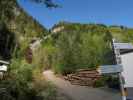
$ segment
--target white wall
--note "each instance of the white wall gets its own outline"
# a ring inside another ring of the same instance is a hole
[[[123,68],[124,70],[122,73],[125,79],[126,85],[125,83],[125,87],[133,87],[133,53],[126,53],[128,54],[121,55]]]

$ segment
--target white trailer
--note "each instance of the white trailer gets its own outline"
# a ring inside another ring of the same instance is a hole
[[[133,51],[130,50],[130,52],[125,52],[121,53],[121,58],[123,67],[123,71],[122,74],[125,80],[125,82],[124,86],[127,90],[127,96],[128,94],[127,98],[130,98],[127,100],[133,100]]]
[[[118,43],[114,40],[116,39],[113,39],[113,43],[114,51],[116,58],[117,64],[121,64],[123,66],[123,70],[120,74],[119,77],[121,86],[122,96],[122,100],[133,100],[133,44],[131,43]],[[124,81],[126,82],[123,82]]]

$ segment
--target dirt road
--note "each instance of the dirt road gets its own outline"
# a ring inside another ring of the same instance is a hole
[[[116,91],[103,88],[94,88],[83,86],[72,85],[67,81],[55,76],[52,71],[48,70],[49,71],[46,71],[43,73],[46,79],[52,82],[61,92],[69,97],[73,100],[121,100],[120,94],[117,92]]]

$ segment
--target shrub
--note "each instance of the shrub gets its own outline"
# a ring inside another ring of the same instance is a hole
[[[16,76],[16,78],[20,79],[27,82],[32,81],[32,72],[33,66],[30,64],[26,63],[26,61],[25,60],[17,59],[13,59],[11,64],[10,67],[10,74],[14,76]]]
[[[47,69],[53,68],[52,67],[52,62],[55,51],[56,53],[56,48],[51,44],[45,43],[47,44],[42,44],[45,45],[39,48],[34,52],[33,63],[34,65],[40,68],[40,70],[44,71],[42,70]]]
[[[48,83],[50,82],[45,81],[44,76],[43,78],[42,72],[40,68],[41,67],[36,67],[31,64],[27,64],[25,60],[17,58],[13,58],[15,59],[12,59],[10,67],[10,72],[9,70],[8,75],[5,80],[0,81],[0,94],[1,100],[56,100],[56,91],[52,84]]]
[[[28,86],[28,83],[22,80],[17,78],[14,76],[8,76],[8,79],[0,81],[0,94],[1,100],[36,100],[36,95],[34,94],[36,94],[34,90]]]
[[[93,87],[101,87],[106,86],[106,83],[107,77],[103,76],[101,78],[96,81],[95,82],[93,85]]]

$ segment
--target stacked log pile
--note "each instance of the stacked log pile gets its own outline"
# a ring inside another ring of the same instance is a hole
[[[94,86],[95,82],[102,77],[101,76],[98,72],[99,71],[93,70],[87,69],[89,70],[78,70],[76,73],[67,75],[65,78],[67,80],[71,82],[71,84],[75,85],[88,86]]]

